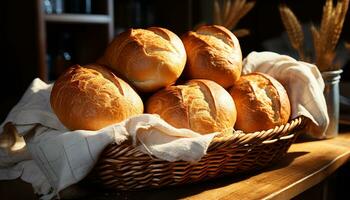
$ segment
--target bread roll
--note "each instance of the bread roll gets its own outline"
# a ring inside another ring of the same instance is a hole
[[[163,87],[171,85],[179,78],[186,64],[186,53],[184,47],[180,38],[169,30],[162,28],[153,27],[146,29],[130,29],[116,37],[107,48],[103,57],[98,62],[106,65],[117,72],[140,91],[145,92],[155,91]]]
[[[194,32],[190,31],[181,38],[183,42],[187,53],[187,64],[185,71],[189,79],[198,79],[196,78],[213,80],[225,88],[233,85],[240,77],[242,68],[242,55],[239,42],[232,32],[221,26],[214,25],[212,26],[203,26],[199,28]]]
[[[286,91],[280,83],[272,77],[266,74],[260,73],[253,73],[242,76],[229,91],[236,104],[237,110],[237,121],[234,128],[248,132],[252,132],[270,129],[288,122],[291,113],[290,102]]]
[[[236,110],[234,102],[232,98],[227,91],[215,82],[208,80],[202,80],[198,79],[196,80],[192,80],[183,85],[171,86],[164,89],[151,96],[146,105],[146,111],[149,113],[153,113],[157,114],[171,125],[178,128],[187,128],[203,134],[221,131],[228,128],[232,128],[236,120]]]
[[[97,65],[91,65],[84,67],[77,65],[75,65],[62,74],[55,83],[52,90],[50,100],[52,109],[56,114],[59,119],[68,129],[73,130],[81,129],[82,130],[97,130],[111,124],[119,122],[133,115],[142,114],[143,112],[143,104],[141,99],[135,91],[126,83],[121,79],[117,77],[107,69]]]

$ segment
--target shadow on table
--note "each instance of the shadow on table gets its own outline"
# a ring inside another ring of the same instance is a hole
[[[312,137],[305,135],[307,134],[302,134],[300,135],[299,135],[294,143],[295,143],[299,144],[297,143],[311,142],[315,142],[324,140],[328,140],[327,138],[323,139],[310,138]],[[350,121],[349,124],[339,124],[338,130],[339,134],[337,135],[342,135],[343,133],[350,132]]]

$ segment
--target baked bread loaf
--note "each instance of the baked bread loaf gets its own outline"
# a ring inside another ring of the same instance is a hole
[[[111,124],[119,122],[133,115],[142,114],[143,112],[143,104],[141,99],[135,91],[125,82],[121,79],[117,77],[107,69],[101,66],[95,65],[89,65],[85,67],[75,65],[62,74],[54,84],[50,97],[51,107],[61,122],[70,130],[97,130]]]
[[[232,98],[227,91],[215,82],[208,80],[202,80],[198,79],[196,80],[191,80],[184,85],[170,86],[157,92],[157,93],[150,97],[146,104],[146,112],[161,115],[159,116],[173,126],[179,128],[187,128],[203,134],[222,131],[228,128],[232,128],[234,126],[236,119],[236,110],[234,102]]]
[[[185,34],[182,38],[187,54],[187,64],[185,70],[186,76],[190,79],[208,79],[216,82],[225,88],[232,86],[240,77],[242,68],[242,54],[239,42],[233,33],[224,27],[216,25],[210,26],[201,26],[194,32],[191,31]]]
[[[130,29],[122,33],[115,38],[107,48],[103,57],[98,62],[107,66],[118,73],[141,92],[151,92],[170,85],[176,81],[182,73],[186,63],[186,53],[184,47],[180,38],[172,32],[164,28],[153,27],[146,29]]]
[[[266,74],[260,73],[252,73],[247,75],[242,76],[229,91],[236,104],[237,110],[237,120],[235,126],[236,129],[246,132],[252,132],[270,129],[288,122],[291,113],[290,102],[286,91],[280,83],[272,77]]]

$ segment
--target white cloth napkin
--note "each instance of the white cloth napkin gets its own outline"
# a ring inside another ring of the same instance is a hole
[[[0,180],[8,180],[20,177],[25,181],[31,183],[36,193],[43,194],[42,199],[50,199],[57,195],[59,191],[83,179],[93,167],[96,162],[101,151],[109,144],[113,142],[119,144],[128,138],[132,139],[133,144],[142,151],[162,159],[170,161],[182,160],[194,162],[200,159],[205,153],[215,133],[203,136],[188,129],[177,129],[171,126],[155,115],[145,114],[133,117],[120,123],[106,127],[98,131],[68,131],[59,121],[51,109],[49,102],[49,98],[52,86],[45,83],[36,78],[29,87],[18,104],[13,108],[0,128],[0,176]],[[310,118],[314,124],[310,124],[308,133],[316,137],[322,137],[328,122],[326,106],[322,93],[324,85],[320,73],[314,65],[297,61],[287,56],[283,56],[269,52],[256,53],[252,52],[244,61],[243,74],[255,71],[265,72],[278,79],[285,85],[292,102],[293,117],[304,115]],[[14,150],[3,144],[2,138],[6,138],[2,130],[6,122],[14,122],[19,134],[25,137],[26,147]]]
[[[109,144],[114,142],[118,144],[130,138],[135,146],[144,152],[165,160],[171,161],[182,160],[192,162],[198,161],[205,153],[212,139],[217,133],[202,135],[187,129],[178,129],[171,126],[156,115],[146,114],[139,115],[128,119],[120,123],[106,127],[97,131],[86,131],[82,130],[72,131],[68,131],[59,121],[52,111],[49,102],[51,87],[39,79],[35,79],[29,87],[18,104],[12,109],[7,118],[1,126],[1,133],[5,124],[10,121],[16,124],[19,133],[24,136],[26,143],[24,148],[14,151],[8,148],[0,148],[0,180],[5,180],[14,179],[20,177],[24,180],[32,184],[35,192],[39,194],[44,194],[41,199],[49,199],[57,195],[59,191],[83,179],[90,171],[93,167],[103,149]],[[40,126],[36,126],[39,122]]]
[[[285,89],[286,89],[290,99],[292,110],[292,118],[303,115],[310,119],[312,123],[308,123],[306,127],[306,133],[310,136],[316,138],[324,138],[326,130],[329,124],[329,119],[327,111],[327,107],[323,93],[324,87],[324,83],[321,74],[316,66],[309,63],[298,61],[288,56],[270,52],[252,52],[243,60],[243,74],[247,74],[253,72],[261,72],[266,73],[275,78],[284,85]]]

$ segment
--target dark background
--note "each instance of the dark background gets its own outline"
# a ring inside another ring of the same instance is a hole
[[[33,79],[38,76],[38,59],[36,35],[37,19],[37,13],[35,4],[36,0],[4,0],[0,2],[0,43],[3,50],[1,52],[1,68],[0,89],[1,93],[0,104],[0,120],[3,121],[9,111],[18,101],[25,90]],[[161,26],[169,29],[180,35],[191,29],[199,23],[212,23],[212,0],[170,0],[166,1],[156,0],[133,0],[129,1],[125,0],[114,0],[115,26],[115,30],[116,34],[130,27],[139,28],[137,27]],[[283,1],[273,0],[257,0],[256,4],[252,11],[240,21],[237,28],[247,28],[251,31],[250,35],[239,39],[244,56],[253,51],[260,51],[269,50],[288,54],[294,56],[295,52],[289,48],[285,35],[283,36],[284,30],[278,11],[278,5],[284,3],[288,5],[302,22],[303,24],[307,24],[311,23],[318,24],[321,17],[324,0],[287,0]],[[342,81],[346,81],[350,80],[347,59],[349,53],[344,50],[343,45],[343,41],[350,41],[349,34],[350,23],[348,15],[344,27],[339,47],[344,71]],[[138,2],[140,7],[135,7],[135,2]],[[81,38],[73,38],[73,40],[81,40]],[[310,43],[312,40],[306,40]]]
[[[38,59],[37,32],[38,20],[36,6],[36,0],[0,0],[0,45],[2,49],[0,56],[0,117],[1,123],[12,107],[17,103],[32,80],[38,76],[39,72],[38,67],[39,63]],[[114,0],[115,26],[115,32],[117,33],[131,27],[135,28],[153,26],[159,26],[167,28],[180,35],[201,23],[212,23],[212,0]],[[325,0],[258,0],[252,11],[240,21],[237,28],[247,28],[252,32],[249,36],[239,39],[244,57],[251,51],[261,51],[268,50],[295,56],[295,52],[289,46],[278,11],[278,5],[285,2],[302,22],[308,27],[310,23],[319,24]],[[343,41],[350,42],[350,22],[348,13],[339,44],[339,57],[343,66],[342,83],[350,82],[350,76],[348,62],[349,53],[343,49]],[[336,199],[341,199],[347,192],[349,177],[349,163],[339,170],[333,186],[337,188]],[[9,182],[3,183],[2,191],[12,188],[22,188],[16,191],[5,191],[11,194],[17,194],[21,190],[20,194],[26,199],[36,199],[28,185],[26,190],[22,190],[23,181]],[[305,195],[309,194],[310,199],[315,198],[321,195],[320,190],[312,189],[302,196],[298,196],[294,199],[305,199]],[[72,39],[72,43],[90,43],[82,38],[78,37]],[[82,27],[74,26],[75,31],[85,32]],[[56,38],[49,38],[47,43],[54,43]],[[344,90],[340,92],[350,96],[350,92]],[[141,7],[134,7],[137,1]],[[305,40],[310,44],[312,40]]]

